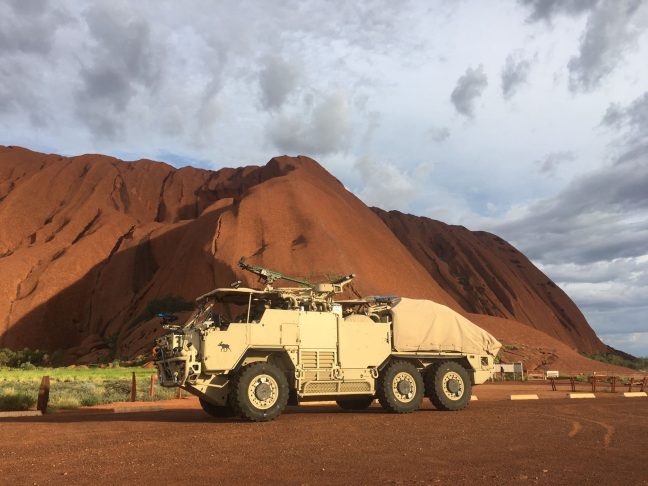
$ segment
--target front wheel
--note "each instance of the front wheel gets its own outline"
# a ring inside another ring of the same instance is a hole
[[[467,370],[457,362],[451,361],[447,361],[440,364],[426,374],[426,394],[434,406],[439,410],[452,411],[457,411],[466,407],[470,401],[471,396],[472,384]]]
[[[416,367],[412,364],[406,361],[393,361],[382,370],[377,385],[377,393],[380,404],[386,410],[395,413],[409,413],[417,410],[420,406],[424,391],[424,386],[422,376]]]
[[[256,362],[245,366],[237,373],[231,383],[229,402],[237,415],[251,421],[271,421],[281,414],[287,404],[289,393],[289,388],[287,380],[284,374],[277,366],[264,362]]]

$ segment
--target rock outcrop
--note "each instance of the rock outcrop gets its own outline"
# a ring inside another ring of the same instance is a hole
[[[605,349],[573,302],[517,250],[496,236],[450,226],[432,220],[369,208],[315,161],[306,157],[275,157],[265,165],[213,171],[185,167],[180,169],[150,160],[127,162],[97,154],[69,157],[42,154],[16,147],[0,147],[0,317],[0,346],[64,350],[68,359],[90,361],[115,356],[130,357],[150,350],[154,336],[160,332],[150,313],[166,303],[190,303],[197,295],[239,279],[252,286],[256,283],[237,269],[239,257],[290,275],[314,279],[353,272],[358,275],[351,288],[353,295],[393,294],[432,299],[462,312],[501,317],[513,329],[531,327],[561,342],[565,350],[596,351]]]

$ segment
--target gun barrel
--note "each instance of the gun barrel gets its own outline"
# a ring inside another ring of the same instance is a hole
[[[310,282],[286,276],[280,273],[260,267],[256,266],[249,265],[245,262],[245,258],[241,257],[239,261],[239,267],[244,270],[250,271],[250,272],[255,274],[264,279],[268,284],[272,284],[276,280],[282,279],[288,281],[302,285],[312,288],[314,286]]]

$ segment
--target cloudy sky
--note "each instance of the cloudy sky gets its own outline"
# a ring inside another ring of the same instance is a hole
[[[648,2],[639,0],[364,1],[312,1],[166,2],[4,0],[0,2],[0,143],[71,155],[96,151],[128,159],[149,158],[210,168],[263,163],[276,154],[312,155],[367,203],[495,232],[515,244],[569,293],[605,342],[634,354],[648,355],[648,7]]]

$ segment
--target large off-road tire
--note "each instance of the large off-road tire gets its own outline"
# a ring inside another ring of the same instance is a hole
[[[351,410],[355,411],[364,410],[370,407],[376,398],[372,396],[370,397],[363,397],[347,398],[343,398],[336,400],[337,405],[341,408],[345,410]]]
[[[289,393],[288,382],[285,375],[277,366],[264,362],[257,362],[246,365],[236,374],[231,383],[229,401],[236,415],[251,421],[271,421],[281,414],[287,404]]]
[[[433,368],[425,377],[426,394],[434,406],[439,410],[452,411],[462,410],[469,404],[471,396],[472,384],[468,371],[463,366],[456,362],[452,361],[447,361],[441,363]]]
[[[421,401],[424,395],[424,385],[422,377],[417,368],[412,364],[406,361],[392,361],[382,370],[378,379],[377,388],[377,396],[382,407],[386,410],[395,413],[409,413],[415,411],[420,407]]]
[[[201,398],[198,399],[202,408],[207,414],[213,417],[218,418],[230,417],[234,416],[234,412],[231,406],[227,404],[223,406],[219,406],[212,404]]]

